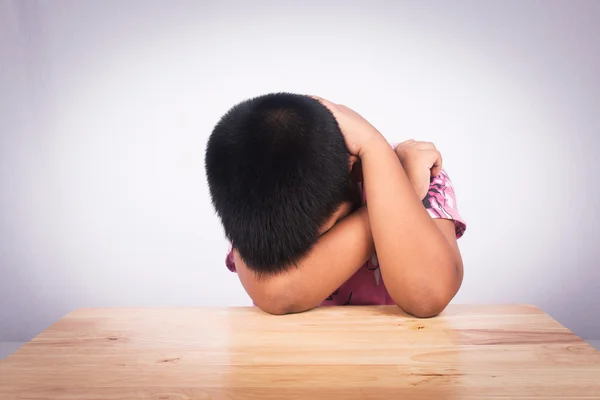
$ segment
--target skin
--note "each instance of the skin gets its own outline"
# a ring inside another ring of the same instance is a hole
[[[420,202],[426,195],[431,177],[439,175],[442,165],[442,157],[433,144],[411,140],[403,143],[394,150],[379,132],[367,121],[353,110],[317,97],[335,116],[352,156],[350,160],[351,166],[360,159],[368,204],[351,213],[353,204],[344,203],[323,227],[320,239],[297,267],[275,276],[259,277],[247,267],[234,249],[234,259],[242,285],[258,307],[272,314],[284,314],[302,312],[317,306],[352,276],[376,250],[382,275],[388,292],[396,304],[406,313],[422,318],[435,316],[443,310],[459,290],[463,277],[463,263],[457,243],[453,221],[444,219],[432,219]]]

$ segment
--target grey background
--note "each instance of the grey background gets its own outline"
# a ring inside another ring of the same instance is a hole
[[[235,275],[226,270],[223,260],[228,247],[209,201],[203,167],[204,146],[211,128],[230,105],[249,96],[280,90],[313,93],[344,103],[361,112],[393,142],[411,138],[434,141],[441,150],[457,191],[459,208],[469,225],[461,244],[466,271],[464,285],[455,303],[534,303],[586,339],[600,338],[600,262],[597,157],[600,146],[600,23],[600,1],[388,1],[340,2],[122,1],[0,1],[0,342],[26,341],[74,308],[96,306],[223,306],[251,304]]]

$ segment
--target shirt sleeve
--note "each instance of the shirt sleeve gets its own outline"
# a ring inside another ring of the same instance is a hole
[[[466,224],[460,214],[456,203],[456,199],[452,183],[446,171],[442,170],[438,177],[432,178],[428,192],[426,196],[422,201],[424,206],[432,218],[449,219],[454,222],[457,239],[463,236],[466,229]]]

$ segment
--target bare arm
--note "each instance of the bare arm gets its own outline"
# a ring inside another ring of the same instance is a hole
[[[374,252],[374,248],[367,209],[363,207],[338,223],[321,237],[307,256],[299,262],[299,266],[281,274],[273,276],[259,277],[247,267],[236,251],[234,251],[234,259],[239,277],[245,289],[256,305],[265,311],[274,314],[283,314],[300,312],[308,310],[317,306],[334,291],[350,278]]]
[[[334,114],[351,153],[360,157],[361,161],[372,233],[382,275],[388,292],[397,305],[405,311],[419,317],[428,317],[436,315],[444,309],[458,291],[462,281],[462,264],[452,221],[433,221],[421,203],[422,195],[426,194],[430,176],[438,174],[441,167],[441,158],[436,150],[408,140],[397,154],[378,131],[366,119],[347,107],[316,97]],[[407,153],[406,162],[399,162]],[[423,187],[426,192],[417,194]]]
[[[365,183],[372,232],[383,278],[390,295],[397,305],[405,311],[419,317],[427,317],[436,315],[441,312],[455,295],[462,283],[462,263],[456,240],[453,222],[446,220],[433,220],[423,206],[393,149],[380,135],[374,135],[371,140],[366,141],[360,152]]]

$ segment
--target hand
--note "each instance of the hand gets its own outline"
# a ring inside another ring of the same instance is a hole
[[[439,175],[442,168],[442,156],[433,143],[427,142],[419,142],[411,139],[402,143],[396,147],[396,153],[419,199],[423,200],[427,194],[430,184],[430,179]]]
[[[344,136],[347,147],[352,154],[360,157],[368,142],[374,139],[384,139],[377,129],[355,111],[343,105],[337,104],[316,96],[310,96],[319,101],[329,109],[337,121],[341,131]]]

